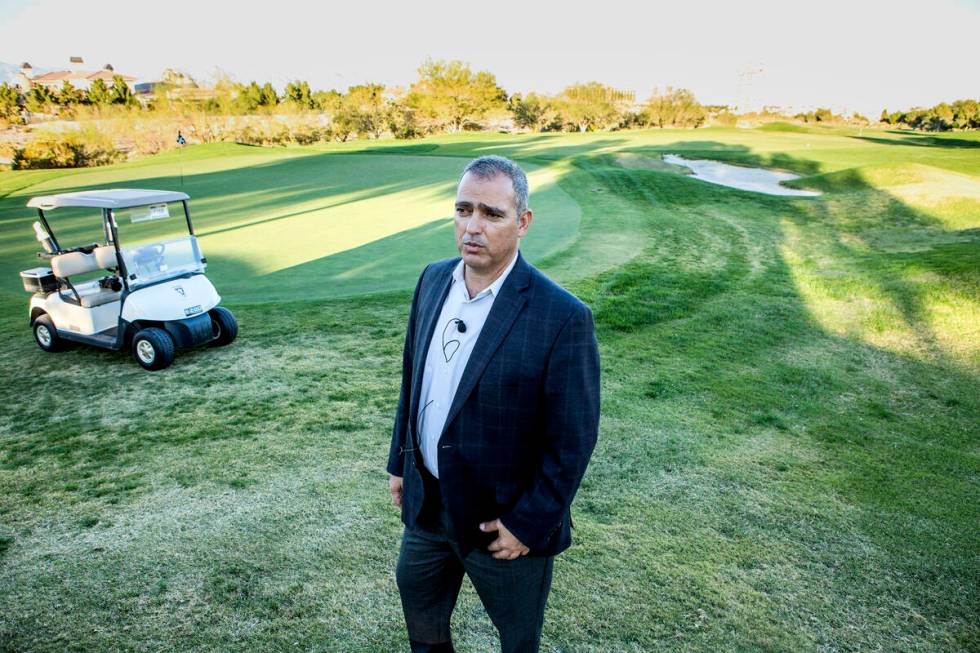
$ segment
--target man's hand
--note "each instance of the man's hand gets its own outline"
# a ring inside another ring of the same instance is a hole
[[[403,478],[398,476],[390,475],[389,482],[389,489],[392,499],[393,505],[400,507],[402,504],[403,482]]]
[[[482,532],[498,532],[498,537],[487,547],[489,551],[494,552],[493,557],[497,559],[513,560],[529,552],[529,548],[522,543],[503,525],[499,519],[488,522],[484,522],[479,525]]]

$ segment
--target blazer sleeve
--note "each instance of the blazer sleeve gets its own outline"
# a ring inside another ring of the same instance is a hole
[[[550,354],[543,386],[546,415],[542,462],[528,491],[520,499],[511,512],[501,517],[501,522],[524,544],[532,549],[545,547],[553,533],[559,528],[579,486],[597,441],[600,404],[600,377],[599,356],[592,314],[588,307],[580,305],[566,321],[559,332]]]
[[[412,383],[415,333],[418,303],[424,277],[428,266],[421,273],[414,292],[407,326],[403,351],[401,388],[393,426],[391,444],[386,468],[389,474],[401,477],[403,473],[404,458],[403,451],[410,432],[410,407]]]

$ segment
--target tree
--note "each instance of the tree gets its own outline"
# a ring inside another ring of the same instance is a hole
[[[367,84],[350,87],[332,116],[332,125],[335,136],[340,140],[345,140],[353,133],[363,136],[368,135],[378,139],[388,126],[393,116],[383,96],[384,86],[379,84]]]
[[[475,123],[484,117],[490,110],[504,107],[506,93],[497,85],[494,75],[485,71],[473,72],[468,65],[460,61],[437,61],[429,59],[418,69],[419,79],[411,86],[405,101],[405,105],[415,110],[417,116],[430,131],[445,129],[460,131],[465,125]]]
[[[948,131],[954,128],[954,110],[952,106],[947,103],[943,102],[930,109],[928,121],[930,131]]]
[[[513,116],[515,125],[521,128],[537,130],[542,126],[543,120],[548,110],[548,106],[546,101],[538,95],[531,93],[525,99],[519,95],[515,95],[510,98],[508,105],[508,109]]]
[[[339,109],[343,100],[343,94],[335,90],[317,91],[313,93],[311,97],[315,108],[321,111],[332,114]]]
[[[84,101],[84,97],[80,90],[73,86],[69,80],[64,80],[58,98],[59,103],[64,106],[70,106],[80,104]]]
[[[311,95],[309,84],[305,81],[298,81],[287,84],[284,95],[285,100],[295,105],[300,108],[307,109],[312,109],[314,105]]]
[[[52,106],[56,101],[55,95],[44,86],[40,85],[34,85],[25,97],[25,108],[32,113],[50,113],[52,110]]]
[[[396,102],[389,104],[388,117],[388,129],[395,138],[402,139],[414,138],[422,135],[419,130],[415,116],[415,111],[411,108]]]
[[[828,108],[817,108],[814,112],[814,117],[816,122],[828,122],[832,121],[835,117],[831,110]]]
[[[111,103],[126,106],[132,106],[138,103],[129,86],[121,75],[113,75],[113,83],[109,94]]]
[[[260,106],[273,107],[277,106],[279,102],[279,98],[271,84],[267,82],[262,86],[260,95],[261,97]]]
[[[0,86],[0,120],[9,123],[21,123],[20,106],[20,95],[18,91],[15,87],[10,86],[7,82],[3,82]]]
[[[255,81],[251,81],[248,85],[240,85],[235,99],[235,103],[238,109],[245,113],[250,113],[254,111],[259,107],[262,100],[262,93],[261,89]]]
[[[111,96],[108,88],[102,79],[96,79],[91,85],[88,92],[88,99],[91,104],[99,106],[108,105],[111,101]]]
[[[879,122],[887,124],[891,122],[890,116],[887,108],[884,108],[880,115]]]
[[[685,127],[700,127],[706,119],[706,112],[692,92],[686,89],[674,89],[668,86],[662,93],[655,90],[644,106],[643,112],[645,124],[656,126],[662,128],[666,126]]]
[[[958,129],[975,129],[980,128],[980,103],[976,100],[969,99],[965,100],[958,100],[952,103],[953,115],[954,113],[953,121],[954,127]]]
[[[590,82],[583,84],[576,84],[565,88],[556,100],[562,117],[580,131],[611,128],[617,126],[624,115],[627,107],[634,97],[632,93],[615,89],[597,82]]]

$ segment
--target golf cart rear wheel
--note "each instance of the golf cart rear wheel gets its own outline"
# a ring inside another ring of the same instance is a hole
[[[34,321],[33,328],[34,337],[39,347],[46,352],[56,352],[65,348],[65,341],[58,336],[57,331],[48,315],[41,315]]]
[[[137,332],[132,341],[132,352],[135,359],[142,367],[148,370],[159,370],[168,367],[173,361],[175,354],[175,345],[170,335],[162,329],[151,327]]]
[[[232,313],[228,309],[219,306],[209,311],[212,322],[212,329],[214,334],[214,338],[211,342],[211,346],[223,346],[231,343],[237,337],[238,329],[237,321]]]

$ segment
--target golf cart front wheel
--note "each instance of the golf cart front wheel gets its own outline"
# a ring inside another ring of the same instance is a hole
[[[46,352],[57,352],[64,348],[65,342],[59,337],[52,321],[48,315],[41,315],[34,321],[33,328],[34,337],[39,347]]]
[[[218,306],[208,312],[212,321],[212,327],[214,338],[211,342],[212,346],[223,346],[231,343],[237,337],[238,329],[237,321],[231,311],[223,307]]]
[[[172,338],[165,330],[153,327],[140,330],[133,338],[132,345],[132,352],[135,359],[145,370],[159,370],[168,367],[173,361],[175,354],[175,346]]]

